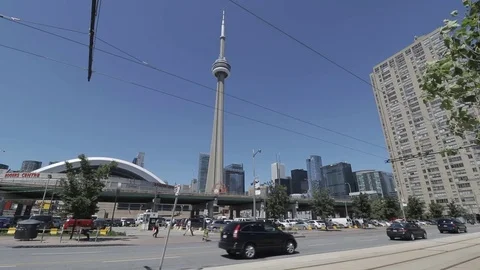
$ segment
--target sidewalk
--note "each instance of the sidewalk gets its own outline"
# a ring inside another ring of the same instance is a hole
[[[471,233],[457,235],[450,237],[432,240],[401,241],[396,245],[378,247],[339,252],[301,256],[295,256],[290,258],[244,263],[228,266],[229,270],[257,269],[268,270],[287,270],[324,270],[338,269],[345,270],[366,270],[371,269],[388,270],[392,269],[397,270],[446,270],[477,269],[480,262],[480,233]],[[206,270],[216,270],[225,269],[222,267],[214,267],[210,268],[203,268]]]

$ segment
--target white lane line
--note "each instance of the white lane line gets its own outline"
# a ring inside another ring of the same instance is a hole
[[[320,246],[333,245],[337,243],[321,243],[317,244],[307,245],[310,247]]]
[[[32,253],[31,255],[35,256],[44,255],[68,255],[85,254],[94,254],[101,253],[103,252],[95,251],[97,252],[92,251],[90,252],[73,252],[57,253]]]
[[[360,239],[356,241],[365,242],[369,242],[378,241],[381,239],[379,238],[376,238],[372,239]]]
[[[155,260],[159,260],[159,257],[154,257],[156,258],[147,258],[129,259],[117,260],[103,261],[103,263],[112,263],[127,262],[140,261]],[[169,257],[165,257],[165,259],[169,259],[180,258],[180,256],[171,256]]]

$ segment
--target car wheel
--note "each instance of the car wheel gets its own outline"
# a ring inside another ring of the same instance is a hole
[[[248,259],[252,259],[254,258],[256,254],[256,250],[254,245],[250,243],[247,243],[244,248],[243,252],[243,256]]]
[[[395,240],[395,237],[390,237],[390,240]]]
[[[442,234],[445,232],[440,230],[438,231]]]
[[[412,233],[410,233],[409,238],[412,242],[413,241],[416,239],[414,234]]]
[[[465,228],[464,233],[467,233],[467,228]]]
[[[428,233],[424,232],[422,237],[423,239],[427,239],[427,234]]]
[[[285,251],[288,254],[293,254],[295,251],[295,245],[293,241],[289,240],[286,242]]]

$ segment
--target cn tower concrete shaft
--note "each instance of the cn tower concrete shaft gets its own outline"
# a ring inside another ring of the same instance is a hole
[[[220,40],[220,51],[219,58],[214,63],[212,67],[212,73],[217,78],[216,101],[215,106],[213,127],[210,154],[205,193],[222,193],[226,192],[224,185],[223,173],[224,161],[224,84],[225,80],[230,74],[231,67],[225,57],[225,13],[223,11]]]

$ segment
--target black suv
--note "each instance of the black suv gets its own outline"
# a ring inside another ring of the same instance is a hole
[[[466,224],[457,219],[449,218],[445,218],[447,219],[439,219],[437,222],[437,227],[440,233],[447,232],[451,232],[458,233],[461,231],[467,233],[467,229]]]
[[[293,235],[283,232],[273,225],[262,221],[249,221],[247,222],[231,222],[225,226],[221,234],[221,238],[218,245],[219,248],[226,250],[229,255],[234,256],[238,254],[246,258],[251,259],[255,257],[258,252],[275,250],[276,251],[289,254],[293,254],[297,247],[297,243]]]

